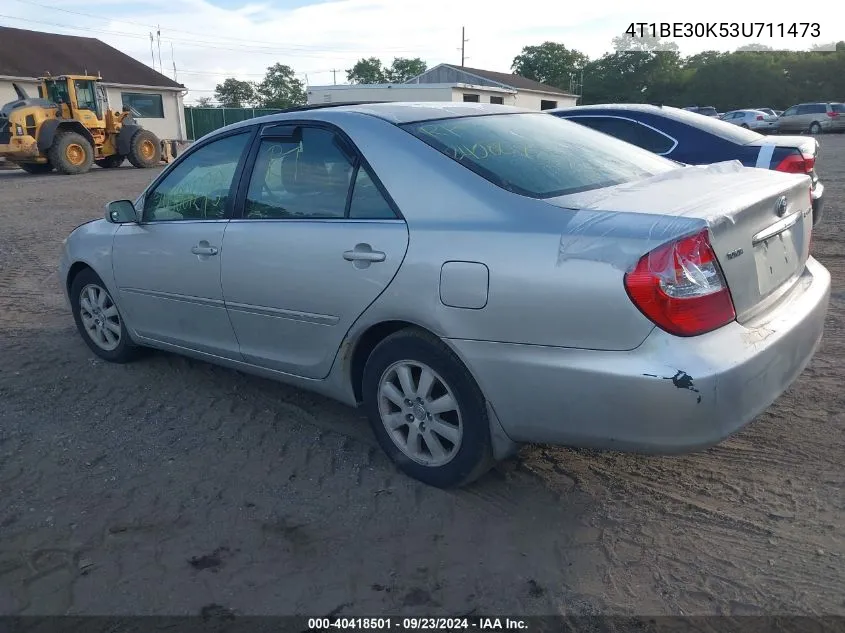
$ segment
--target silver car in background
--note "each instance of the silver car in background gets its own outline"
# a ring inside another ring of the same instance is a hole
[[[524,443],[537,442],[654,453],[681,453],[715,444],[763,412],[801,373],[819,345],[829,298],[831,276],[810,254],[812,225],[809,176],[743,167],[735,162],[688,168],[586,127],[543,113],[487,104],[389,103],[307,108],[233,124],[201,139],[165,169],[137,199],[110,202],[103,218],[77,227],[66,240],[59,269],[75,322],[85,343],[101,358],[118,363],[133,359],[142,347],[157,348],[283,381],[365,409],[378,443],[405,473],[440,488],[469,482]]]
[[[729,123],[764,134],[774,132],[778,129],[778,118],[776,115],[767,113],[761,110],[744,109],[727,112],[720,118]]]

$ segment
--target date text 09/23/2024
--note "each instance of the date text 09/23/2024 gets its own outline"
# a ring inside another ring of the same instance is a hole
[[[315,631],[349,630],[358,631],[364,630],[443,631],[460,631],[475,630],[497,632],[526,630],[529,626],[525,620],[518,618],[490,617],[458,617],[454,618],[432,617],[406,617],[402,618],[380,617],[371,618],[339,617],[329,618],[308,618],[308,631]]]
[[[788,23],[754,22],[640,22],[630,24],[624,34],[632,38],[760,38],[821,38],[820,23],[798,22]]]

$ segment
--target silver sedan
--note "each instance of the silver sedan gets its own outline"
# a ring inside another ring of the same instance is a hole
[[[751,129],[760,133],[767,133],[776,131],[778,127],[778,116],[760,110],[747,109],[743,110],[737,110],[728,112],[721,116],[721,119],[725,121],[747,129]]]
[[[808,177],[726,163],[687,168],[606,135],[547,114],[491,105],[431,103],[354,105],[304,109],[238,123],[205,136],[168,167],[135,199],[110,202],[103,218],[77,227],[66,240],[59,268],[74,319],[85,343],[101,358],[120,363],[135,358],[143,348],[158,348],[283,381],[365,409],[380,445],[405,473],[442,488],[469,482],[524,443],[538,442],[655,453],[680,453],[715,444],[764,411],[801,373],[819,345],[829,298],[830,276],[810,254],[812,224]]]

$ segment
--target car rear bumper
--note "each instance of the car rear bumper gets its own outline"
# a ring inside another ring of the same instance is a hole
[[[824,214],[824,185],[819,181],[817,181],[811,190],[813,214],[813,227],[817,226],[821,220]]]
[[[691,338],[679,338],[656,328],[639,348],[630,351],[614,352],[461,340],[448,341],[469,367],[510,438],[518,442],[547,443],[591,448],[653,453],[683,453],[711,446],[743,427],[773,403],[808,365],[820,342],[830,294],[830,275],[825,268],[811,257],[801,278],[787,296],[759,322],[744,325],[734,322],[714,332]]]

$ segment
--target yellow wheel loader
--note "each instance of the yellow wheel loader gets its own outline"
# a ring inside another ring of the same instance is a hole
[[[161,141],[151,132],[138,125],[128,107],[119,113],[109,108],[108,94],[99,77],[84,75],[40,77],[39,98],[30,98],[19,85],[13,84],[18,99],[4,105],[0,111],[0,156],[33,174],[47,173],[54,169],[61,174],[78,174],[88,172],[94,164],[104,168],[119,167],[127,158],[134,167],[143,168],[154,167],[161,162]]]

